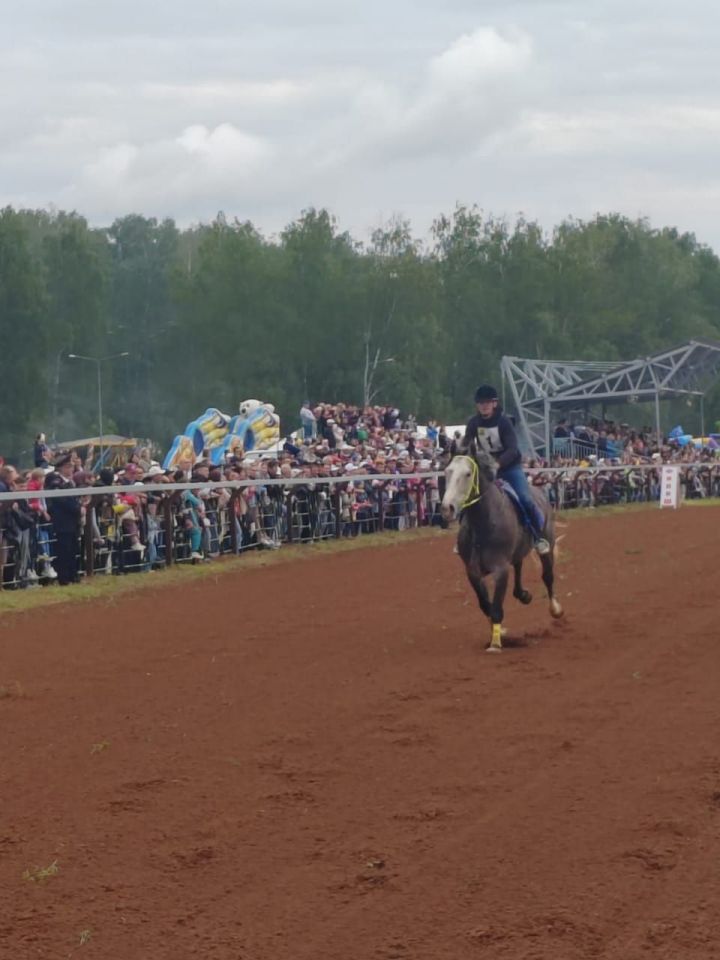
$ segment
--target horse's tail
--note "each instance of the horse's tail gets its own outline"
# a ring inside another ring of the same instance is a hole
[[[554,564],[558,563],[561,555],[560,544],[565,538],[568,525],[567,521],[563,522],[558,522],[557,518],[551,514],[552,518],[552,555]]]

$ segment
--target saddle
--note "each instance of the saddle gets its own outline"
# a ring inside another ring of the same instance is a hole
[[[522,527],[523,526],[531,530],[533,525],[515,490],[508,482],[501,479],[495,479],[495,485],[500,491],[509,498],[515,509]]]

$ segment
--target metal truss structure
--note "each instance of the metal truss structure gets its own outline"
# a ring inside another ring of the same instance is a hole
[[[537,456],[551,449],[551,411],[593,404],[603,404],[655,401],[657,432],[661,435],[660,400],[690,395],[702,398],[720,374],[720,341],[695,339],[675,348],[633,361],[600,363],[573,361],[547,361],[504,356],[501,363],[503,385],[509,387],[521,430],[530,453]]]

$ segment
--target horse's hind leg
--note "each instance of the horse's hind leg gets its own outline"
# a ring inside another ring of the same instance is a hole
[[[562,617],[564,612],[561,605],[554,595],[554,579],[553,558],[552,553],[540,557],[542,566],[542,578],[545,585],[550,603],[550,613],[553,618],[558,619]]]
[[[522,560],[521,560],[513,564],[514,574],[514,585],[513,596],[523,604],[528,605],[532,600],[532,594],[523,588],[522,581]]]

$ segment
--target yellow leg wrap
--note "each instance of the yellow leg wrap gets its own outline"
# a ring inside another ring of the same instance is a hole
[[[491,648],[496,649],[502,649],[502,628],[500,624],[493,624],[492,629]]]

